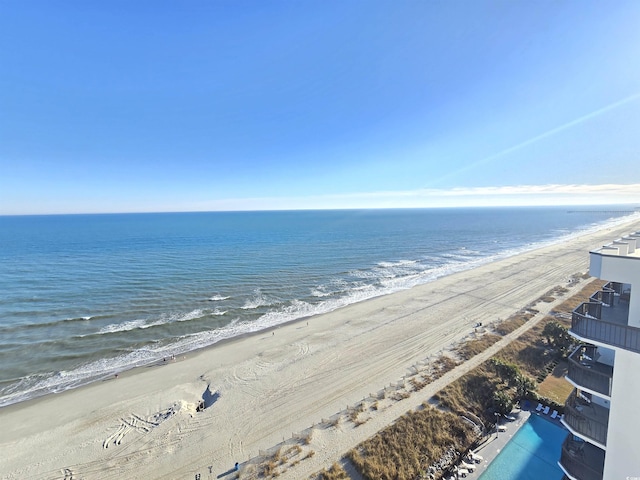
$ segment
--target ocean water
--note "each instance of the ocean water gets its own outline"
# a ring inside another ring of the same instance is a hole
[[[629,212],[569,211],[565,208],[480,208],[466,209],[192,213],[35,216],[0,217],[0,406],[82,385],[132,367],[148,364],[229,338],[432,281],[437,278],[625,219]]]

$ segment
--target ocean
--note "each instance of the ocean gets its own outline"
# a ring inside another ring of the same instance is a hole
[[[386,210],[243,212],[26,216],[0,216],[0,407],[82,385],[137,366],[146,365],[227,339],[422,284],[447,275],[628,219],[629,213],[609,206],[570,211],[567,207]]]

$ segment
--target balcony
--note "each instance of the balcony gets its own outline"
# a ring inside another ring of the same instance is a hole
[[[603,290],[605,291],[609,290],[619,295],[622,293],[623,288],[623,284],[622,284],[618,282],[609,282],[603,286]]]
[[[609,307],[614,304],[615,294],[614,290],[606,287],[602,290],[595,292],[590,298],[591,303],[600,303],[604,306]]]
[[[612,385],[613,367],[596,361],[597,357],[597,351],[596,347],[590,346],[584,346],[579,348],[568,357],[569,363],[567,378],[575,385],[580,386],[584,388],[610,397]]]
[[[613,297],[613,304],[608,307],[603,305],[603,302],[591,300],[580,305],[573,311],[571,333],[585,340],[621,348],[640,354],[640,328],[628,326],[629,304],[622,295]]]
[[[578,398],[575,389],[566,401],[564,417],[562,422],[575,433],[588,440],[596,443],[604,448],[606,446],[609,415],[609,409],[588,401]]]
[[[603,450],[586,442],[577,441],[573,440],[573,435],[569,434],[567,438],[562,445],[561,456],[559,463],[561,467],[568,476],[582,480],[602,480],[603,476],[605,454]]]

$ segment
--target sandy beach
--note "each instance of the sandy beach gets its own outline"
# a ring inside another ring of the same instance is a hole
[[[304,452],[314,451],[313,456],[284,471],[280,478],[301,479],[331,464],[345,452],[430,396],[440,383],[382,409],[359,427],[345,421],[324,429],[320,425],[373,393],[401,380],[444,349],[471,334],[477,321],[486,325],[511,315],[559,284],[577,292],[587,280],[569,286],[569,279],[588,270],[588,251],[632,231],[640,229],[640,220],[632,223],[586,235],[558,245],[542,248],[449,276],[412,289],[358,303],[324,315],[290,323],[279,328],[240,338],[157,365],[138,369],[81,388],[0,409],[1,433],[0,476],[7,479],[120,479],[125,478],[194,479],[234,478],[233,465],[240,462],[240,478],[252,478],[251,466],[260,454],[297,435],[305,435]],[[555,304],[539,304],[540,316]],[[198,413],[195,408],[202,399],[208,407]]]

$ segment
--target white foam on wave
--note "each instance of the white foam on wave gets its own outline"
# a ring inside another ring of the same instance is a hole
[[[184,322],[204,317],[205,313],[202,309],[196,309],[187,313],[166,314],[161,316],[160,319],[153,321],[149,321],[145,319],[140,319],[122,322],[108,325],[100,329],[97,333],[100,334],[106,334],[133,330],[138,329],[145,329],[170,323],[177,322]],[[223,315],[227,312],[220,312],[216,310],[211,313],[214,315]]]
[[[214,295],[207,300],[212,301],[221,301],[226,300],[230,298],[230,296]]]
[[[113,324],[108,325],[100,329],[97,333],[100,334],[106,334],[119,332],[128,331],[140,328],[148,328],[154,325],[150,324],[147,324],[146,320],[142,319],[127,321],[125,322]],[[160,324],[158,321],[156,324]]]
[[[51,393],[57,393],[85,385],[93,381],[107,378],[119,372],[139,366],[143,366],[157,361],[162,358],[161,349],[145,348],[121,355],[114,358],[102,359],[90,362],[68,371],[51,372],[28,376],[0,391],[0,407]]]
[[[381,281],[388,279],[402,278],[413,275],[427,268],[429,264],[424,264],[417,260],[402,260],[395,262],[378,262],[371,270],[362,269],[349,272],[350,276],[371,282]]]
[[[401,260],[394,262],[382,261],[377,263],[378,266],[385,268],[402,267],[411,265],[415,265],[417,262],[417,260]]]
[[[354,282],[349,282],[343,278],[337,277],[329,280],[328,284],[322,284],[310,290],[311,295],[318,298],[323,298],[331,296],[341,295],[348,292],[354,288]]]
[[[229,311],[225,310],[216,309],[210,313],[212,314],[210,315],[218,316],[222,316],[224,315]]]
[[[168,323],[173,322],[183,322],[192,320],[200,318],[205,315],[203,309],[196,309],[186,313],[181,313],[170,315],[168,317]]]
[[[318,298],[321,298],[333,295],[336,292],[328,291],[327,292],[326,287],[322,286],[320,286],[316,288],[311,288],[311,295]]]
[[[269,306],[274,304],[274,302],[267,298],[260,290],[261,289],[256,289],[253,296],[249,299],[246,300],[244,305],[239,308],[246,310],[254,309],[265,306]]]
[[[456,261],[466,261],[468,260],[472,257],[461,252],[447,252],[442,254],[442,258],[450,259]]]

